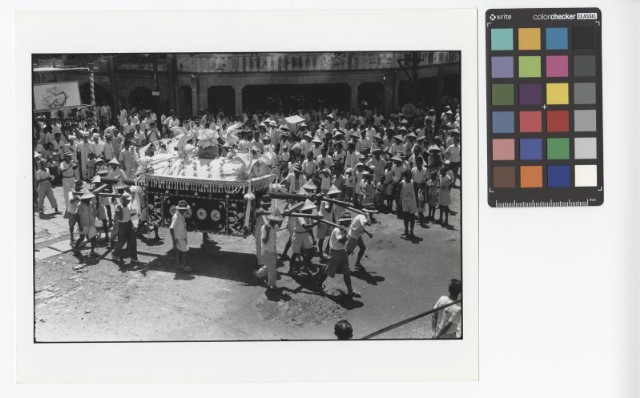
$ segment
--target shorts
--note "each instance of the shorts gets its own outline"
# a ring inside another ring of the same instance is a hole
[[[189,250],[187,240],[186,238],[177,238],[176,246],[177,250],[181,251],[182,252],[186,252]]]
[[[332,227],[326,224],[322,223],[320,223],[317,227],[317,239],[323,239],[329,235],[331,233]]]
[[[361,249],[364,248],[364,243],[362,238],[361,236],[357,238],[349,238],[347,242],[346,249],[346,253],[352,253],[356,247],[358,245]]]
[[[292,243],[292,250],[293,254],[300,254],[301,249],[309,250],[313,248],[313,242],[309,233],[301,232],[294,232]]]
[[[350,273],[349,265],[348,260],[348,256],[345,250],[335,250],[331,249],[330,256],[325,272],[329,276],[333,278],[337,272],[339,274],[349,275]]]
[[[90,239],[91,239],[97,235],[97,231],[94,225],[82,228],[81,233],[83,235],[87,236],[89,240]]]
[[[77,214],[68,213],[68,224],[70,228],[73,228],[78,222],[78,218]]]

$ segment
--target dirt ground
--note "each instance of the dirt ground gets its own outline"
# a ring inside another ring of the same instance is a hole
[[[324,294],[311,289],[307,279],[292,279],[287,273],[289,267],[288,260],[278,268],[280,292],[267,292],[264,284],[252,275],[257,266],[253,236],[242,238],[210,235],[216,243],[202,244],[201,233],[190,233],[188,261],[194,272],[177,271],[168,229],[161,228],[164,241],[138,240],[140,266],[114,263],[102,241],[97,249],[98,257],[83,262],[87,266],[76,270],[80,260],[69,252],[35,262],[35,322],[36,340],[40,342],[272,340],[299,340],[334,339],[333,328],[337,320],[346,319],[354,326],[354,338],[359,338],[389,325],[430,309],[441,295],[446,294],[449,279],[461,277],[460,214],[450,216],[451,230],[434,223],[426,228],[416,225],[415,233],[421,240],[408,240],[401,236],[404,223],[393,214],[379,214],[375,225],[368,227],[374,238],[363,237],[368,248],[363,261],[365,271],[352,272],[353,285],[362,295],[358,298],[348,298],[341,274],[327,280]],[[428,338],[431,334],[431,317],[425,317],[381,335],[376,338]],[[453,190],[452,210],[459,211],[460,190]],[[277,237],[280,251],[286,242],[288,233],[282,230]],[[352,266],[355,261],[354,255],[349,259]]]

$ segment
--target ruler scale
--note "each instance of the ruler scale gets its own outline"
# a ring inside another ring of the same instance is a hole
[[[597,8],[578,9],[492,9],[487,11],[485,27],[486,33],[488,189],[488,202],[491,207],[555,207],[595,206],[603,204],[603,149],[601,13]]]

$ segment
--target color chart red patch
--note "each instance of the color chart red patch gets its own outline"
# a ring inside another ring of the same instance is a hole
[[[493,9],[486,12],[487,91],[488,203],[493,207],[595,206],[603,203],[602,143],[603,139],[602,102],[602,68],[601,11],[595,8],[581,9]]]

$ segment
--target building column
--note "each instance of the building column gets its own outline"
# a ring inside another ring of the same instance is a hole
[[[242,115],[243,111],[243,97],[242,99],[244,85],[234,85],[233,88],[234,88],[235,100],[235,111],[236,115]]]
[[[360,82],[352,82],[351,84],[350,82],[351,91],[350,106],[350,110],[359,108],[358,99],[358,89],[360,85]]]
[[[109,76],[111,91],[113,97],[113,101],[112,117],[117,119],[120,113],[120,100],[116,78],[114,60],[114,56],[110,56],[108,59]]]
[[[191,89],[192,111],[192,115],[190,116],[194,116],[198,114],[198,110],[200,109],[199,104],[198,98],[199,86],[199,77],[194,77],[192,78],[191,87],[190,85]]]
[[[439,108],[442,104],[442,98],[444,91],[444,67],[440,66],[438,69],[437,82],[436,92],[437,94],[436,103]]]
[[[385,113],[390,113],[393,108],[395,92],[395,88],[396,82],[395,73],[392,72],[385,74],[385,79],[383,84],[384,88],[383,108]]]
[[[208,87],[209,83],[207,79],[203,76],[199,76],[197,80],[197,84],[198,88],[197,92],[198,98],[198,103],[200,107],[206,110],[209,106],[208,101]]]

